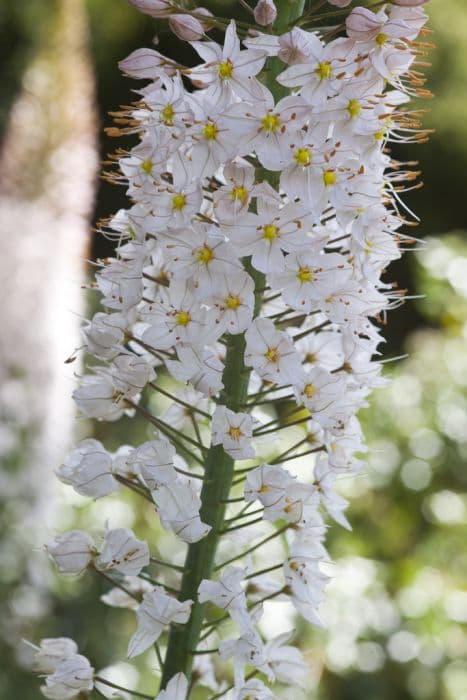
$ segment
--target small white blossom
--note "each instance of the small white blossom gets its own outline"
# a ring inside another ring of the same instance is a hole
[[[40,688],[43,695],[51,700],[66,700],[78,697],[82,692],[91,691],[94,685],[94,670],[91,666],[87,658],[78,654],[76,654],[61,661],[55,670],[52,675],[46,676],[45,685]]]
[[[122,574],[137,576],[145,566],[149,564],[150,559],[148,546],[146,542],[137,539],[132,531],[126,528],[119,528],[106,531],[103,545],[100,554],[95,563],[96,568],[101,571],[115,570]]]
[[[111,455],[105,450],[99,441],[92,439],[88,439],[81,442],[67,457],[64,462],[55,472],[57,476],[63,483],[72,485],[76,492],[84,496],[96,498],[108,495],[119,490],[120,486],[112,474],[113,464]]]
[[[56,669],[60,662],[78,653],[78,648],[74,640],[67,638],[47,638],[40,640],[40,647],[34,647],[36,651],[34,662],[34,667],[37,672],[41,672],[47,674],[53,673]]]
[[[187,600],[181,603],[171,596],[167,595],[159,586],[145,594],[143,600],[136,613],[139,627],[129,642],[128,653],[129,659],[138,656],[155,643],[165,628],[173,622],[181,624],[186,623],[189,617],[191,606],[193,601]]]
[[[224,406],[217,406],[212,418],[212,445],[222,444],[225,451],[228,454],[235,460],[251,458],[255,456],[255,451],[251,443],[254,420],[249,414],[232,411]]]
[[[46,546],[46,549],[56,564],[60,573],[68,576],[81,574],[87,567],[92,560],[95,550],[95,544],[91,537],[86,533],[81,531],[75,530],[56,537],[54,541]]]

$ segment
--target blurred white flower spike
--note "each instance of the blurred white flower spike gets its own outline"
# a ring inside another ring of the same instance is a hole
[[[130,205],[106,222],[103,232],[119,242],[114,256],[100,261],[93,289],[100,292],[103,309],[84,325],[85,349],[95,360],[73,395],[78,409],[85,417],[109,421],[138,414],[154,431],[139,447],[121,446],[114,455],[93,438],[80,443],[56,472],[59,479],[87,498],[107,497],[129,488],[142,504],[143,521],[157,516],[164,530],[164,552],[173,551],[173,561],[150,552],[158,543],[146,534],[149,544],[124,526],[105,532],[100,551],[93,538],[79,530],[60,536],[46,548],[64,575],[78,575],[89,567],[112,586],[101,598],[111,606],[135,610],[138,624],[127,651],[134,658],[155,645],[161,672],[157,700],[187,700],[201,683],[232,700],[274,699],[274,683],[306,686],[306,664],[289,631],[262,624],[263,611],[274,617],[274,604],[288,602],[308,621],[318,626],[327,583],[325,537],[329,517],[347,529],[346,502],[338,492],[339,479],[359,472],[365,445],[357,414],[374,388],[382,385],[380,355],[381,323],[388,310],[400,304],[404,293],[380,277],[413,238],[401,230],[409,217],[400,193],[413,187],[414,173],[391,157],[389,144],[423,142],[428,136],[407,104],[411,96],[428,97],[419,68],[427,17],[417,0],[399,0],[379,6],[377,12],[340,0],[318,3],[320,22],[302,0],[265,0],[241,2],[249,22],[214,16],[203,7],[192,11],[176,0],[129,0],[135,8],[162,21],[165,17],[178,38],[189,42],[201,60],[189,68],[151,48],[139,48],[119,64],[124,74],[143,81],[135,104],[120,111],[110,135],[132,135],[137,143],[115,155],[115,171],[105,177],[126,187]],[[48,674],[42,693],[53,698],[86,697],[93,684],[93,670],[69,640],[42,641],[36,667]],[[225,32],[222,44],[206,36],[213,29]]]

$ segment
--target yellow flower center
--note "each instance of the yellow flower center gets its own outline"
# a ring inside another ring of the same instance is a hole
[[[268,348],[267,352],[265,354],[266,359],[270,362],[273,363],[277,363],[279,359],[279,354],[277,350],[277,348]]]
[[[172,198],[172,206],[173,210],[177,211],[181,211],[186,205],[186,196],[183,194],[177,193],[179,194],[175,194]]]
[[[386,133],[385,129],[380,131],[374,134],[374,139],[378,141],[382,140],[384,137]]]
[[[333,69],[332,65],[328,62],[320,62],[314,72],[319,76],[320,80],[329,79],[333,76]]]
[[[349,114],[352,118],[358,117],[361,112],[361,105],[358,100],[352,99],[348,102],[347,110]]]
[[[228,431],[227,433],[233,440],[238,441],[243,437],[243,433],[240,429],[240,428],[235,426],[231,426]]]
[[[203,135],[206,140],[216,140],[218,135],[219,130],[215,123],[209,122],[207,122],[204,127],[203,130]]]
[[[240,305],[241,301],[240,297],[229,294],[224,301],[226,308],[233,310],[237,309]]]
[[[299,148],[294,154],[294,158],[296,162],[300,165],[304,166],[308,166],[311,162],[312,158],[312,155],[310,150],[306,148]]]
[[[223,80],[227,79],[231,77],[233,73],[233,66],[230,60],[227,60],[227,61],[220,63],[218,67],[218,73],[221,79]]]
[[[153,164],[151,160],[147,159],[140,164],[141,169],[148,175],[150,175],[152,171]]]
[[[267,239],[267,240],[272,242],[274,240],[278,237],[279,230],[278,227],[273,224],[270,224],[263,227],[263,238]]]
[[[311,399],[317,392],[317,391],[316,387],[312,384],[306,384],[303,391],[304,395],[309,399]]]
[[[389,38],[388,34],[380,33],[375,37],[375,41],[377,45],[382,46],[386,43]]]
[[[196,255],[197,261],[203,264],[207,265],[213,260],[214,256],[212,249],[208,245],[204,245],[196,251]]]
[[[245,202],[248,198],[248,190],[243,186],[237,186],[232,189],[231,195],[233,200],[236,201],[241,200],[239,201]]]
[[[261,119],[262,128],[266,131],[272,133],[276,132],[279,128],[281,124],[281,120],[277,115],[273,114],[268,114]]]
[[[189,313],[185,311],[180,311],[176,313],[175,318],[178,325],[185,326],[190,322],[191,318]]]
[[[266,485],[262,485],[260,489],[259,488],[259,493],[265,493],[269,492],[269,487]]]
[[[162,109],[161,114],[161,119],[166,125],[171,126],[173,125],[174,110],[172,105],[167,105]]]
[[[313,274],[309,267],[305,266],[304,267],[300,267],[297,276],[300,282],[310,282],[313,278]]]
[[[332,185],[336,184],[337,178],[335,171],[330,170],[323,172],[323,180],[326,187],[332,186]]]

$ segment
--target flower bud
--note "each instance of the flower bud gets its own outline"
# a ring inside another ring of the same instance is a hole
[[[169,23],[170,28],[175,35],[180,39],[184,41],[196,41],[201,39],[205,33],[205,29],[199,20],[193,16],[185,14],[175,14],[170,16]]]
[[[334,6],[341,8],[348,6],[350,4],[351,0],[328,0],[328,3]]]
[[[254,10],[254,17],[257,24],[261,26],[267,26],[273,24],[277,16],[277,10],[273,0],[259,0]]]
[[[76,643],[72,639],[66,638],[47,638],[41,640],[39,648],[35,647],[36,651],[34,666],[37,672],[49,674],[53,673],[61,662],[67,658],[76,654],[78,650]]]
[[[158,52],[152,49],[146,48],[136,50],[123,60],[119,62],[119,68],[127,75],[133,78],[140,79],[154,79],[163,74],[173,75],[175,71],[171,67],[167,60]]]
[[[94,543],[91,537],[87,533],[80,531],[71,531],[61,536],[58,536],[52,543],[46,546],[46,549],[53,559],[57,566],[60,573],[69,576],[81,574],[87,567],[91,560],[94,549]]]
[[[166,17],[172,12],[171,3],[167,0],[128,0],[130,4],[137,8],[140,11],[153,17],[158,18]]]

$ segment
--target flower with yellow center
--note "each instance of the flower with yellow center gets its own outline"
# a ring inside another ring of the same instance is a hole
[[[375,37],[375,41],[378,46],[382,46],[385,45],[385,44],[389,38],[388,34],[380,33]]]
[[[227,432],[228,436],[232,439],[236,441],[240,441],[240,440],[244,435],[244,434],[239,427],[234,426],[230,426],[229,430]]]
[[[303,392],[306,397],[306,398],[310,399],[317,393],[317,389],[313,384],[309,383],[310,384],[306,384],[303,390]]]
[[[332,78],[334,72],[331,63],[327,62],[320,62],[315,70],[316,75],[322,80],[328,79]]]
[[[172,203],[172,209],[176,211],[181,211],[186,205],[186,195],[179,193],[178,193],[173,196],[171,201]]]
[[[240,201],[244,203],[248,198],[248,190],[243,186],[236,186],[232,189],[231,194],[232,200],[236,201]]]
[[[298,165],[305,166],[311,165],[312,157],[312,152],[307,148],[303,147],[298,149],[294,154],[294,158]]]
[[[226,298],[225,297],[224,303],[227,309],[234,310],[235,310],[240,306],[241,302],[241,301],[240,297],[229,294]]]
[[[189,313],[185,311],[180,311],[175,314],[175,318],[178,325],[182,326],[186,326],[191,321],[191,317]]]
[[[233,63],[228,59],[225,61],[220,63],[218,67],[218,74],[222,81],[232,77],[233,73]]]
[[[280,127],[282,123],[280,119],[277,115],[273,114],[268,114],[261,119],[262,129],[270,133],[275,133]]]
[[[169,126],[173,126],[174,111],[173,106],[169,104],[164,107],[161,111],[161,120],[165,125]]]
[[[279,231],[278,227],[273,224],[268,224],[263,227],[263,238],[271,242],[275,240],[278,237]]]
[[[140,165],[141,169],[148,175],[150,175],[152,171],[153,164],[151,160],[147,159],[140,163]]]
[[[212,122],[207,122],[203,128],[202,132],[205,139],[209,141],[210,140],[216,140],[218,135],[219,130],[217,126],[217,125]]]
[[[269,347],[265,354],[266,359],[270,362],[273,363],[277,363],[279,360],[280,356],[278,351],[277,348],[271,347]]]
[[[323,181],[326,187],[328,187],[336,184],[337,180],[337,177],[335,171],[329,170],[328,170],[323,173]]]
[[[212,249],[208,245],[204,245],[196,251],[196,260],[202,264],[207,265],[213,260],[214,256]]]
[[[313,273],[308,266],[304,266],[300,267],[297,274],[297,278],[298,278],[300,282],[309,282],[313,280]]]
[[[360,115],[362,107],[359,101],[355,99],[351,99],[348,104],[347,106],[347,110],[351,118],[354,118]]]

